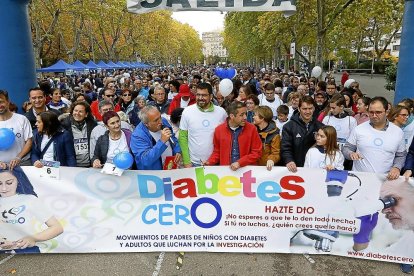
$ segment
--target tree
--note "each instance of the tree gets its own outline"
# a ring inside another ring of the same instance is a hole
[[[33,45],[35,60],[35,64],[37,68],[40,68],[42,63],[42,59],[49,53],[52,48],[55,30],[58,24],[58,20],[61,13],[62,4],[62,0],[58,1],[54,0],[46,0],[42,1],[32,1],[29,6],[30,21],[31,25]]]
[[[324,54],[326,54],[325,50],[326,36],[328,31],[332,29],[336,21],[343,11],[347,9],[355,0],[343,0],[339,1],[325,0],[316,0],[317,18],[317,38],[316,55],[316,59],[315,64],[322,67],[324,62]]]
[[[160,11],[137,15],[128,13],[126,9],[125,0],[32,0],[29,6],[30,10],[33,39],[37,67],[40,67],[40,60],[46,58],[51,61],[63,58],[72,63],[75,59],[133,60],[139,57],[146,61],[166,63],[176,62],[179,58],[186,64],[194,63],[202,59],[202,43],[196,31],[188,25],[180,23],[171,17],[172,13],[167,11]]]
[[[230,12],[226,14],[225,21],[225,29],[223,34],[225,47],[229,50],[229,57],[236,62],[247,62],[250,64],[259,58],[265,57],[266,53],[263,49],[263,42],[257,34],[258,19],[262,12]]]

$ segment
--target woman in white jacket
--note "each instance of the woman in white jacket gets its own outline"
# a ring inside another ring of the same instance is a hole
[[[316,144],[311,148],[308,151],[305,158],[304,168],[317,168],[329,170],[337,169],[338,170],[343,170],[344,157],[339,148],[337,141],[337,134],[335,128],[331,126],[325,126],[318,130],[318,131],[315,135]]]

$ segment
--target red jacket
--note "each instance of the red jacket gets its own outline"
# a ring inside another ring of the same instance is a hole
[[[257,163],[262,154],[262,143],[256,128],[253,124],[246,122],[238,138],[239,144],[240,158],[238,161],[241,167],[249,165],[257,165]],[[225,122],[216,127],[213,141],[214,145],[214,149],[212,154],[208,160],[208,165],[231,165],[232,134],[227,122]]]
[[[173,111],[177,108],[180,108],[181,101],[181,97],[182,97],[180,93],[173,98],[170,104],[169,111],[168,109],[168,114],[171,115],[172,111]],[[190,96],[190,100],[188,106],[189,106],[196,103],[196,98],[192,93]]]
[[[99,111],[99,100],[96,100],[92,102],[90,106],[91,108],[91,112],[93,116],[94,116],[97,121],[102,121],[102,116]],[[117,105],[114,107],[114,111],[117,112],[121,110],[119,105]]]

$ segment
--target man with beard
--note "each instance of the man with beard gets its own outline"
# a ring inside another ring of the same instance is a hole
[[[322,91],[319,91],[314,94],[314,99],[316,104],[315,107],[314,117],[316,117],[317,118],[327,105],[328,104],[327,97],[326,93]]]
[[[184,167],[188,168],[192,166],[201,166],[203,161],[207,160],[213,151],[213,140],[214,130],[217,126],[225,121],[227,117],[225,110],[219,106],[215,106],[212,102],[213,97],[213,93],[211,85],[207,83],[200,83],[197,85],[196,100],[196,104],[187,107],[183,112],[182,117],[180,122],[179,141],[182,153]]]
[[[351,170],[361,172],[368,172],[380,174],[386,174],[389,180],[394,180],[399,178],[401,169],[403,168],[407,153],[402,130],[398,127],[388,121],[387,116],[389,112],[389,105],[387,100],[382,97],[374,97],[369,106],[369,122],[359,125],[352,130],[342,150],[344,157],[349,160],[353,160],[353,166]],[[363,250],[368,247],[372,230],[377,225],[378,213],[361,217],[361,228],[366,227],[372,229],[369,231],[365,231],[354,235],[354,250],[357,251]]]

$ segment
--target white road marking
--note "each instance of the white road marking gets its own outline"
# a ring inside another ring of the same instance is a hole
[[[162,264],[164,259],[165,252],[161,252],[158,258],[155,269],[152,275],[153,276],[158,276],[161,269]]]

